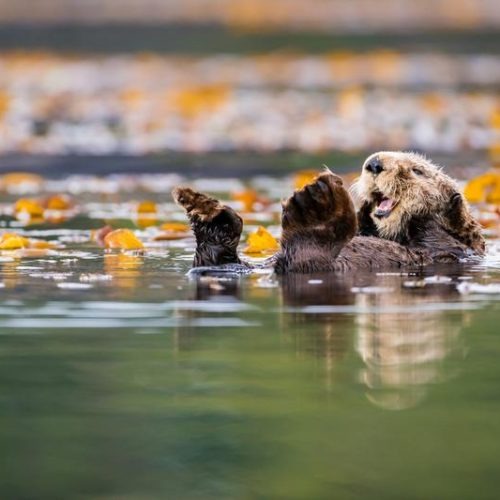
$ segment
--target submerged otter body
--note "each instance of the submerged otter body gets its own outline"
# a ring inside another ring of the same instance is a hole
[[[364,163],[361,175],[354,187],[361,204],[357,213],[351,197],[343,185],[341,178],[326,169],[311,183],[296,191],[283,203],[281,249],[271,260],[277,273],[343,272],[356,269],[413,268],[441,262],[454,262],[483,255],[485,246],[480,227],[471,214],[467,203],[454,181],[424,157],[412,153],[392,152],[380,152],[369,157]],[[210,197],[187,188],[176,188],[173,192],[174,200],[186,210],[197,241],[194,266],[216,266],[228,264],[242,264],[238,256],[237,249],[243,225],[241,217],[231,208]]]

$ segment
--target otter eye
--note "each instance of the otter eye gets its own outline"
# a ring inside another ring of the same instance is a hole
[[[413,173],[414,173],[419,176],[423,176],[424,174],[424,173],[421,169],[417,168],[414,168],[412,169]]]

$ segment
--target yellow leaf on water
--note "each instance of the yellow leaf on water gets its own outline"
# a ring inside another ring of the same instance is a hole
[[[135,222],[139,228],[145,228],[153,226],[157,224],[158,220],[158,219],[155,214],[140,214],[140,215],[135,221]]]
[[[105,247],[109,249],[139,250],[144,248],[143,243],[137,238],[133,232],[127,229],[117,229],[107,234],[104,238]]]
[[[55,210],[66,210],[70,208],[72,203],[70,198],[66,195],[62,194],[51,195],[45,202],[46,209]]]
[[[168,222],[161,225],[160,228],[161,229],[165,231],[178,232],[188,232],[190,228],[187,224],[183,223],[173,222]]]
[[[33,249],[52,249],[57,247],[54,243],[44,240],[35,240],[33,239],[29,241],[29,247]]]
[[[294,189],[301,189],[305,186],[313,181],[319,174],[317,170],[304,170],[296,173],[294,177]]]
[[[30,243],[28,239],[18,235],[14,233],[4,233],[0,240],[0,250],[14,250],[28,247]]]
[[[260,226],[256,231],[248,235],[247,242],[247,247],[243,251],[247,254],[263,254],[274,253],[279,247],[278,241],[271,235],[267,229],[262,226]]]
[[[164,231],[153,238],[156,241],[166,241],[182,239],[190,236],[189,227],[188,225],[183,223],[170,222],[162,224],[159,228]]]
[[[500,129],[500,107],[492,112],[490,119],[491,123],[491,126],[496,129]]]
[[[183,239],[189,236],[189,233],[173,232],[163,232],[165,233],[160,233],[154,237],[154,241],[171,241]]]
[[[470,180],[465,187],[464,194],[468,201],[472,203],[480,203],[484,202],[496,204],[500,204],[500,172],[491,171],[483,174]]]
[[[6,232],[0,235],[0,242],[2,242],[9,238],[16,237],[20,236],[16,233],[12,233]]]
[[[10,104],[11,99],[9,95],[4,91],[0,91],[0,118],[2,118],[4,114],[8,111]]]
[[[3,233],[0,237],[0,250],[34,249],[42,250],[56,248],[56,245],[52,242],[44,240],[33,239],[29,239],[15,233]]]
[[[14,210],[16,214],[22,213],[26,213],[32,217],[42,217],[44,210],[38,201],[31,199],[25,198],[21,198],[16,202],[14,206]]]
[[[258,194],[253,190],[247,190],[240,192],[232,193],[232,198],[237,201],[241,202],[243,206],[243,210],[247,212],[251,212],[255,203],[258,199]]]
[[[144,228],[156,225],[158,221],[156,216],[157,212],[157,206],[155,202],[148,200],[140,202],[137,206],[138,217],[135,222],[140,227]]]
[[[189,87],[184,87],[171,95],[171,101],[176,110],[182,114],[191,117],[203,112],[213,111],[226,102],[230,94],[230,89],[225,85],[204,85]]]
[[[127,88],[122,91],[119,95],[120,99],[124,105],[131,108],[139,106],[146,99],[146,95],[141,89],[131,88]]]
[[[147,213],[148,214],[157,212],[157,206],[155,202],[148,200],[140,202],[137,206],[137,212],[141,214]]]
[[[17,187],[21,185],[29,185],[35,187],[39,187],[44,181],[42,177],[36,174],[24,172],[12,172],[2,176],[0,179],[0,184],[3,188],[8,190],[13,187]]]

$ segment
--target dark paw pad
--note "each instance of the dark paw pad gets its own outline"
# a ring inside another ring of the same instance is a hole
[[[326,224],[333,221],[344,213],[352,211],[352,203],[348,194],[343,186],[342,179],[328,170],[318,176],[314,181],[303,188],[295,192],[283,205],[282,225],[284,230],[296,227],[308,227]]]

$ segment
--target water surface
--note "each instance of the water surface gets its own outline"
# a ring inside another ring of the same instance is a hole
[[[18,228],[26,234],[65,243],[66,247],[34,259],[1,255],[0,288],[0,442],[2,448],[0,490],[2,498],[238,499],[255,498],[325,499],[392,498],[496,498],[498,494],[500,385],[499,289],[500,271],[497,242],[492,239],[488,259],[480,265],[447,266],[399,273],[293,276],[279,279],[266,271],[238,277],[192,279],[187,276],[193,252],[193,239],[152,243],[153,228],[144,228],[137,234],[149,242],[145,253],[106,253],[90,241],[88,228],[118,213],[120,221],[130,220],[131,201],[145,195],[135,190],[120,200],[101,182],[99,196],[75,192],[85,217],[58,225]],[[267,184],[268,193],[289,188],[280,181]],[[167,202],[159,209],[173,218],[173,209]]]

